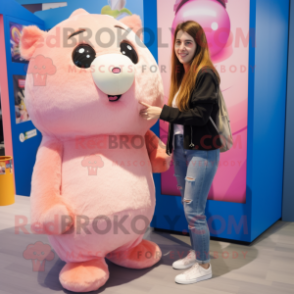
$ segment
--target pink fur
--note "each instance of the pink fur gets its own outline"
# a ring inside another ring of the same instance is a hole
[[[87,262],[77,263],[67,263],[63,268],[60,273],[59,279],[63,287],[71,291],[78,292],[86,292],[93,291],[99,288],[105,284],[109,277],[109,273],[107,264],[103,258],[95,260],[91,260]]]
[[[171,161],[171,157],[166,154],[165,144],[150,130],[145,134],[145,139],[148,152],[149,156],[152,166],[152,172],[155,173],[161,173],[166,171],[169,169]]]
[[[61,143],[57,141],[49,141],[44,138],[38,150],[32,181],[31,200],[32,223],[36,225],[32,228],[37,232],[41,231],[48,234],[60,234],[67,230],[61,230],[60,217],[62,215],[72,218],[71,225],[73,220],[73,214],[69,212],[73,209],[69,209],[69,205],[63,197],[62,198],[60,193],[61,181],[61,171],[63,147]],[[55,224],[54,228],[50,230],[50,224]],[[42,227],[41,227],[37,224],[42,224]],[[37,193],[43,193],[40,195]]]
[[[25,59],[29,60],[32,56],[36,49],[38,45],[37,42],[39,41],[43,41],[46,35],[46,32],[41,31],[37,26],[27,26],[23,31],[20,43],[20,50],[21,56]]]
[[[33,86],[36,81],[34,74],[28,74],[26,80],[26,103],[28,110],[35,125],[44,135],[57,136],[63,139],[74,138],[78,136],[90,136],[98,134],[139,134],[143,136],[155,122],[144,120],[138,113],[144,107],[137,102],[142,101],[152,105],[163,107],[163,86],[160,71],[154,58],[144,43],[137,45],[138,39],[133,31],[129,34],[127,39],[133,44],[138,53],[139,61],[135,66],[136,74],[134,84],[124,95],[124,100],[114,105],[108,102],[106,96],[93,82],[91,69],[81,69],[75,66],[72,60],[72,52],[75,46],[62,47],[68,35],[62,36],[69,27],[74,31],[84,27],[91,30],[93,36],[89,39],[97,53],[96,56],[112,53],[121,54],[120,49],[115,42],[107,48],[100,48],[95,39],[96,32],[102,28],[108,27],[113,28],[113,32],[117,34],[116,24],[128,28],[122,22],[105,15],[80,14],[70,18],[59,24],[48,32],[43,42],[36,48],[31,40],[31,34],[29,40],[34,45],[26,50],[30,51],[35,50],[30,58],[35,58],[40,55],[46,60],[50,59],[56,68],[56,74],[44,74],[46,81],[45,86]],[[25,27],[21,43],[25,45],[30,29]],[[56,47],[54,39],[56,36],[59,41]],[[30,62],[28,70],[30,73],[32,64]],[[135,113],[139,115],[130,116],[129,113]],[[80,38],[76,37],[77,45]],[[156,72],[154,66],[158,67]],[[122,103],[126,107],[121,107]],[[116,128],[112,128],[115,123]],[[101,40],[105,42],[109,40]]]
[[[83,14],[89,15],[89,13],[85,10],[81,8],[76,10],[70,15],[70,18],[72,18],[76,16],[81,16]]]
[[[142,31],[142,23],[140,17],[137,15],[130,15],[132,16],[127,16],[121,19],[121,23],[122,22],[133,30],[140,39],[141,41],[143,40]]]
[[[127,268],[131,268],[138,269],[147,268],[153,265],[155,260],[156,261],[160,260],[162,256],[162,253],[158,245],[151,241],[143,239],[138,245],[127,250],[121,251],[117,250],[110,253],[105,257],[111,261],[116,264]]]
[[[127,267],[138,268],[150,267],[160,259],[161,255],[160,249],[155,243],[143,240],[144,233],[153,216],[155,207],[155,189],[152,172],[165,172],[169,167],[171,158],[165,154],[165,145],[149,129],[156,122],[140,117],[140,111],[143,107],[139,100],[158,107],[163,105],[163,88],[161,76],[155,60],[149,50],[143,44],[137,45],[138,39],[134,31],[141,27],[141,22],[136,15],[120,21],[108,16],[89,14],[80,8],[64,21],[45,34],[35,27],[25,27],[21,42],[21,52],[23,57],[30,60],[26,84],[26,104],[34,125],[42,132],[43,138],[38,151],[32,179],[31,206],[31,216],[35,231],[41,231],[46,233],[52,246],[59,257],[67,263],[60,273],[60,281],[64,288],[72,291],[81,292],[96,290],[107,281],[109,274],[104,258],[108,256],[114,262]],[[134,66],[136,70],[133,83],[117,102],[110,103],[107,95],[96,86],[90,68],[80,69],[73,63],[72,56],[77,43],[73,46],[63,46],[70,34],[63,29],[72,28],[74,33],[81,28],[89,28],[93,33],[89,41],[97,56],[111,53],[121,55],[120,48],[113,44],[107,48],[101,47],[96,43],[95,32],[101,28],[109,27],[116,34],[115,24],[127,28],[127,24],[134,30],[126,37],[138,53],[139,61]],[[143,257],[138,259],[133,257],[140,252],[150,251],[154,258]],[[110,256],[112,252],[125,252],[123,259]],[[115,231],[115,222],[123,219],[123,229],[119,228]],[[107,226],[109,219],[112,229],[103,234],[99,232]],[[139,140],[140,147],[130,143]],[[140,218],[135,227],[133,222],[135,218]],[[84,220],[87,224],[85,230],[82,225]],[[66,226],[61,221],[66,219]],[[153,72],[156,65],[157,71]],[[144,65],[146,69],[142,72]]]

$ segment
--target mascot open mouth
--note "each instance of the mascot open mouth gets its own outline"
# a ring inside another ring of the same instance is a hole
[[[122,95],[108,95],[109,101],[112,102],[118,101]]]

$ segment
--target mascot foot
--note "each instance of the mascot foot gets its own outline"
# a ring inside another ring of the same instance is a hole
[[[158,245],[153,242],[143,239],[141,243],[136,246],[125,251],[116,251],[109,253],[106,257],[107,259],[116,264],[128,268],[141,269],[150,267],[157,263],[161,259],[162,253]]]
[[[91,291],[96,290],[105,284],[109,277],[108,266],[103,258],[97,259],[85,262],[67,263],[62,269],[59,275],[60,282],[65,289],[75,292],[87,292]]]

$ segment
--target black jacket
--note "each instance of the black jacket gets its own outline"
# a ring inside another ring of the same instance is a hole
[[[216,76],[212,69],[206,67],[201,69],[197,75],[195,87],[191,94],[189,102],[189,110],[184,112],[178,111],[180,109],[164,105],[161,114],[159,118],[170,123],[169,125],[168,136],[166,147],[166,153],[170,155],[173,149],[172,143],[173,141],[173,124],[179,124],[184,125],[184,149],[210,150],[218,149],[222,146],[219,135],[209,119],[210,115],[215,123],[218,110],[218,99],[220,99],[218,92],[218,81]]]

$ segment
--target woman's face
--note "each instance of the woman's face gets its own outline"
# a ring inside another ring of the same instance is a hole
[[[197,45],[194,40],[192,36],[185,32],[181,30],[179,30],[176,36],[175,47],[175,53],[177,57],[182,64],[189,63],[192,59],[194,55]]]

